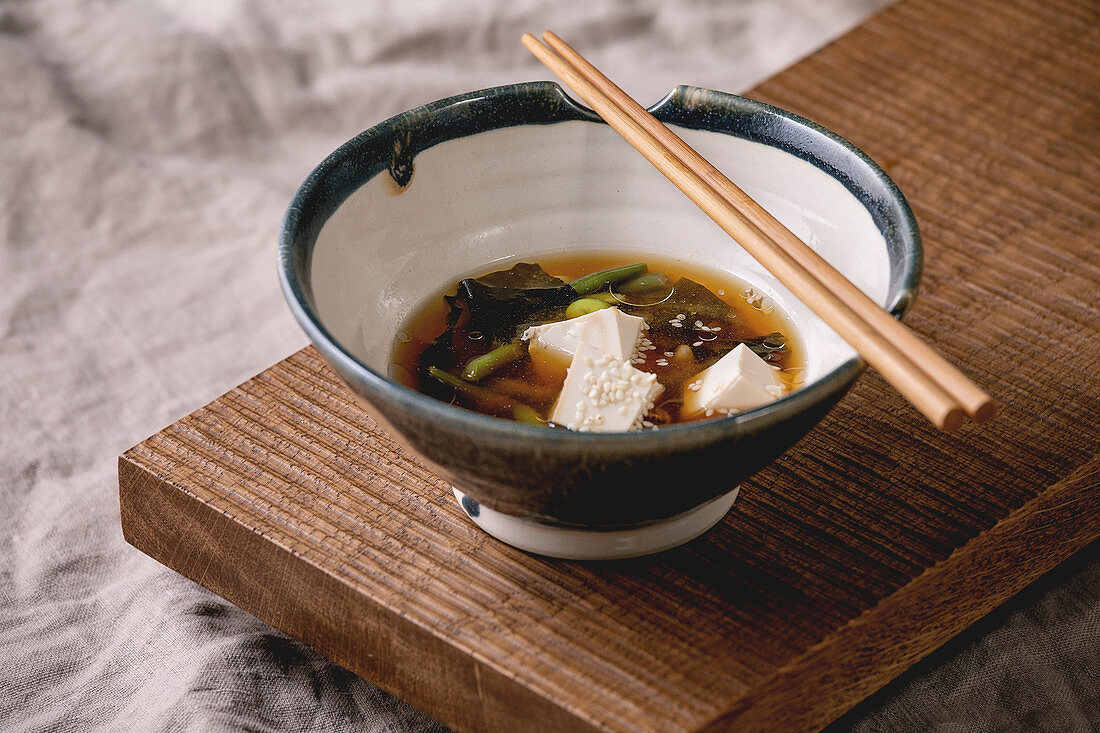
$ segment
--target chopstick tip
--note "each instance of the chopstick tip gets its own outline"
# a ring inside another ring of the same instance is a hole
[[[961,426],[965,417],[965,413],[961,408],[956,408],[948,411],[941,421],[940,429],[946,433],[955,433]]]
[[[998,412],[998,405],[992,398],[981,405],[972,413],[971,417],[974,422],[978,424],[984,423],[993,417]]]

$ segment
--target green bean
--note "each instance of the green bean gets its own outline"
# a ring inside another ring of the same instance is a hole
[[[616,292],[628,295],[633,295],[644,294],[654,290],[661,289],[666,290],[670,288],[671,284],[667,277],[662,273],[658,272],[641,274],[623,282],[615,288]]]
[[[505,375],[497,377],[493,382],[492,387],[494,391],[506,394],[521,401],[546,402],[553,402],[561,391],[561,385],[545,385],[516,376]]]
[[[525,353],[523,342],[516,340],[495,348],[487,353],[470,359],[466,364],[462,372],[462,378],[469,382],[478,382],[500,369],[519,360]]]
[[[644,263],[635,264],[606,270],[586,275],[570,283],[571,287],[580,295],[589,295],[609,286],[623,281],[645,272],[648,266]]]
[[[519,422],[536,425],[545,425],[547,422],[540,417],[536,410],[527,405],[522,404],[518,404],[513,407],[512,412],[514,419]]]
[[[513,408],[517,404],[511,395],[502,394],[488,388],[468,383],[450,373],[436,367],[430,367],[428,371],[429,376],[471,399],[496,409],[506,409]]]
[[[512,396],[498,393],[490,389],[469,383],[450,373],[436,367],[429,367],[428,375],[449,387],[477,401],[490,404],[499,409],[511,408],[516,419],[522,422],[529,422],[518,415],[522,413],[527,416],[533,415],[538,424],[545,424],[533,409],[521,403],[516,403]]]
[[[570,319],[585,315],[607,308],[612,306],[600,299],[590,298],[581,298],[570,303],[565,312],[565,318]]]
[[[487,389],[469,384],[458,377],[435,366],[429,368],[428,373],[430,377],[455,390],[476,399],[485,399],[490,396],[497,396]]]

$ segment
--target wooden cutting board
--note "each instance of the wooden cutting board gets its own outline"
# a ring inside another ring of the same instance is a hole
[[[603,564],[554,561],[512,550],[475,529],[454,503],[447,486],[406,453],[362,412],[311,347],[299,352],[126,452],[119,464],[122,525],[130,544],[459,730],[613,730],[810,729],[827,723],[1100,534],[1100,347],[1100,293],[1097,10],[1091,2],[905,0],[750,94],[812,118],[846,136],[884,165],[913,203],[926,242],[926,274],[910,324],[997,396],[1003,411],[991,424],[948,436],[931,429],[875,375],[868,375],[807,439],[744,485],[735,509],[716,529],[686,547],[652,558]]]

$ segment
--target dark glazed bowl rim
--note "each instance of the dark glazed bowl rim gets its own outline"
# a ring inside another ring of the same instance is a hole
[[[324,328],[314,306],[310,272],[312,251],[322,224],[349,195],[375,176],[393,172],[393,161],[379,158],[378,149],[394,150],[394,141],[404,135],[410,143],[410,161],[416,153],[440,143],[498,128],[579,120],[605,124],[592,111],[574,102],[555,82],[530,82],[486,89],[450,97],[402,113],[369,128],[339,147],[315,168],[296,192],[284,217],[279,237],[279,271],[282,288],[292,313],[319,351],[341,374],[390,407],[418,414],[447,430],[510,445],[537,443],[540,450],[609,455],[619,452],[673,451],[680,447],[697,446],[752,433],[797,416],[810,407],[849,387],[867,365],[860,358],[852,358],[817,380],[768,405],[731,416],[628,433],[585,433],[549,429],[487,416],[434,399],[389,379],[360,361]],[[866,154],[832,131],[785,110],[733,94],[680,85],[649,110],[664,123],[728,134],[779,148],[806,161],[835,178],[868,209],[887,242],[891,271],[889,311],[899,319],[912,305],[919,283],[923,255],[918,227],[906,199],[888,175]]]

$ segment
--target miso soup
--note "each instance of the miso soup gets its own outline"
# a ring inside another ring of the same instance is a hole
[[[406,386],[459,406],[496,417],[561,428],[596,431],[647,429],[732,414],[767,403],[798,387],[804,378],[803,350],[787,316],[751,284],[724,273],[657,258],[618,253],[547,256],[460,280],[420,307],[398,330],[390,374]]]

